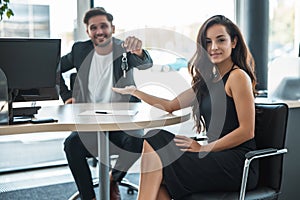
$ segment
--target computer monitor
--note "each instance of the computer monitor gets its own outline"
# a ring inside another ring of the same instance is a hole
[[[0,67],[5,74],[7,79],[8,88],[10,99],[10,103],[17,102],[51,100],[59,100],[58,81],[58,74],[61,51],[61,39],[46,39],[24,38],[0,38]],[[19,115],[15,113],[14,115]]]
[[[272,96],[272,98],[284,100],[290,100],[299,101],[300,99],[300,78],[298,77],[284,77],[274,92]]]

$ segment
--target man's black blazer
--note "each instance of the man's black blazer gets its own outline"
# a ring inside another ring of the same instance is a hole
[[[88,93],[88,83],[89,71],[92,59],[94,52],[94,48],[93,44],[91,40],[86,41],[74,43],[71,52],[67,54],[61,58],[60,67],[60,92],[61,98],[65,101],[70,98],[74,96],[76,102],[87,102]],[[122,45],[122,41],[118,39],[113,37],[113,87],[124,87],[130,85],[135,85],[133,74],[133,68],[135,67],[139,69],[147,69],[153,66],[153,62],[149,54],[146,50],[143,50],[144,54],[143,60],[136,55],[129,52],[127,52],[127,56],[128,64],[129,68],[126,74],[126,78],[123,77],[123,71],[121,68],[122,59],[122,55],[125,51]],[[67,87],[63,78],[62,74],[74,68],[76,68],[77,73],[77,77],[73,87],[73,92]],[[134,97],[127,95],[114,94],[114,98],[113,101],[123,102],[134,101],[140,101]]]

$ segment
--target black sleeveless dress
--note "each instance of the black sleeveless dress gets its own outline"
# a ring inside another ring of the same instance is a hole
[[[147,133],[144,138],[153,148],[159,156],[163,165],[163,180],[171,197],[176,200],[195,192],[214,191],[239,191],[242,178],[243,168],[246,153],[256,148],[254,138],[234,148],[216,152],[183,152],[173,143],[174,134],[164,130],[158,129],[154,129]],[[228,73],[223,76],[222,80],[208,86],[209,94],[201,98],[200,110],[206,124],[208,137],[210,142],[222,137],[238,127],[238,122],[237,113],[235,108],[233,99],[226,94],[224,87],[232,69]],[[258,163],[254,162],[250,165],[248,184],[248,189],[255,187],[258,179]]]

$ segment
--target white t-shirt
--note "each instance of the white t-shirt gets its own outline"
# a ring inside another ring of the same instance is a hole
[[[94,103],[97,102],[106,103],[111,102],[112,93],[113,79],[113,56],[112,52],[106,55],[99,55],[98,53],[94,52],[94,53],[91,64],[89,75],[88,88],[89,100]]]

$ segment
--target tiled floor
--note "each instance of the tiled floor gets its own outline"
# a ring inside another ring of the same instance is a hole
[[[44,169],[25,171],[12,173],[4,174],[1,175],[0,184],[0,192],[4,192],[22,189],[24,189],[43,186],[64,183],[73,181],[70,171],[67,165],[62,167],[57,167],[48,169]]]
[[[10,191],[30,188],[57,184],[70,182],[74,181],[68,166],[62,166],[58,167],[52,167],[48,169],[43,169],[33,170],[18,172],[11,173],[1,174],[0,185],[0,193]],[[137,173],[139,170],[139,165],[140,161],[138,160],[130,169],[128,173]],[[98,167],[91,167],[92,177],[98,177]]]
[[[75,195],[77,190],[69,169],[68,166],[65,166],[48,169],[43,169],[9,174],[1,175],[0,182],[0,199],[7,200],[62,200],[66,200],[70,198]],[[137,192],[129,193],[128,188],[120,185],[120,192],[123,200],[135,200],[137,196]],[[137,173],[133,173],[134,169],[139,165],[134,165],[125,178],[136,185],[138,184],[139,175]],[[97,177],[98,168],[91,167],[93,177]],[[97,198],[99,198],[99,188],[98,186],[94,188],[95,192]]]

